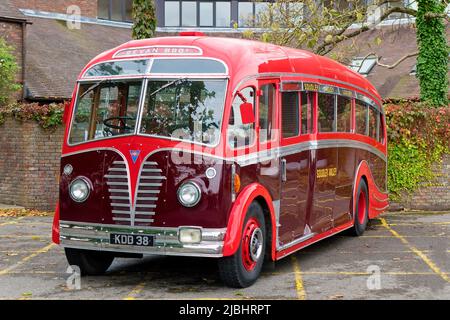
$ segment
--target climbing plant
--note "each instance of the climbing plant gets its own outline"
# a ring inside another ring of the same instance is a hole
[[[132,15],[134,23],[132,30],[132,35],[133,39],[143,39],[150,38],[154,37],[156,29],[156,25],[157,21],[156,17],[154,1],[152,0],[134,0],[133,3]]]
[[[424,183],[430,182],[435,176],[432,169],[432,165],[442,161],[442,155],[450,153],[450,108],[445,106],[432,108],[424,102],[406,100],[401,101],[386,101],[385,108],[388,133],[388,155],[389,159],[388,174],[388,184],[391,200],[397,200],[403,192],[410,192],[415,190]]]
[[[420,87],[422,100],[427,101],[433,106],[440,106],[448,104],[448,74],[449,48],[446,41],[445,24],[444,18],[440,18],[445,12],[447,1],[431,0],[418,0],[418,8],[416,17],[417,33],[417,39],[419,50],[419,55],[417,61],[417,75],[420,82]]]
[[[18,68],[15,58],[12,53],[13,49],[12,47],[7,45],[5,41],[0,37],[0,106],[7,104],[11,100],[14,93],[20,89],[20,85],[16,84],[16,76]]]

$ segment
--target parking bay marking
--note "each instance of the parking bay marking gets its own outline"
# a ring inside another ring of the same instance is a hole
[[[143,290],[146,284],[146,282],[144,281],[135,286],[132,291],[130,291],[126,297],[122,300],[136,300],[136,296],[138,296]]]
[[[421,251],[409,243],[404,236],[401,235],[390,227],[387,222],[384,218],[380,218],[381,224],[388,230],[393,234],[393,236],[397,238],[410,249],[419,257],[423,260],[424,263],[428,265],[431,270],[438,275],[444,280],[447,282],[450,282],[450,278],[445,272],[441,271],[439,267],[429,258]]]
[[[18,222],[19,221],[25,218],[26,217],[20,217],[11,221],[3,222],[5,223],[0,223],[0,227],[3,226],[17,224]]]
[[[5,275],[9,273],[13,270],[19,267],[31,259],[35,257],[40,254],[48,252],[51,248],[55,246],[54,242],[40,249],[35,251],[31,254],[25,257],[19,261],[15,264],[5,269],[1,270],[0,271],[0,276]]]
[[[291,258],[294,270],[296,290],[298,299],[301,300],[306,300],[306,292],[304,286],[302,277],[302,273],[298,262],[296,257],[292,254]]]

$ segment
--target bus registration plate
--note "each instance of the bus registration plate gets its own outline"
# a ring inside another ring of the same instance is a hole
[[[123,245],[144,246],[153,246],[154,240],[153,236],[143,235],[118,234],[111,234],[110,237],[110,244]]]

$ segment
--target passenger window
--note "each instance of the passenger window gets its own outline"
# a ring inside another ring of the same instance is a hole
[[[260,142],[264,142],[269,141],[274,137],[272,129],[273,129],[275,123],[276,109],[276,90],[274,84],[268,84],[261,87],[262,95],[260,96],[259,113],[260,138]]]
[[[319,93],[318,108],[319,115],[318,126],[318,132],[332,132],[336,131],[335,120],[335,100],[336,96],[331,94],[327,94]]]
[[[378,111],[374,108],[373,107],[369,107],[369,137],[374,138],[372,139],[377,140],[377,133],[379,117]]]
[[[356,100],[355,107],[355,120],[356,124],[355,133],[364,135],[368,135],[368,128],[367,124],[368,116],[368,108],[366,104],[358,100]]]
[[[282,133],[284,138],[294,137],[299,135],[299,97],[298,92],[286,92],[282,94]]]
[[[254,138],[255,136],[254,132],[255,130],[254,123],[250,124],[243,124],[240,111],[240,107],[242,103],[247,102],[253,104],[253,110],[255,110],[254,106],[255,97],[254,90],[252,87],[248,87],[239,91],[246,100],[245,102],[238,94],[234,100],[232,106],[227,134],[228,136],[229,145],[234,148],[238,148],[250,145],[254,142]]]
[[[337,131],[340,132],[350,132],[351,130],[351,99],[348,98],[343,96],[337,96]]]
[[[314,120],[312,108],[313,104],[313,97],[314,93],[312,92],[302,92],[301,95],[301,121],[302,125],[301,132],[303,134],[311,134],[313,131],[313,122]]]
[[[380,113],[378,129],[378,142],[382,143],[383,145],[385,137],[384,136],[384,118],[382,113]]]

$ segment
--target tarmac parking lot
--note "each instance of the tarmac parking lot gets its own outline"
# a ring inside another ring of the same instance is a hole
[[[219,279],[215,260],[192,258],[149,256],[142,259],[116,259],[105,276],[81,278],[80,289],[68,287],[67,280],[70,276],[63,249],[51,243],[51,217],[28,217],[0,218],[0,299],[225,299],[450,299],[450,213],[387,213],[372,221],[363,237],[357,238],[344,235],[336,235],[277,262],[274,269],[265,269],[257,284],[245,289],[233,289],[225,287]]]

